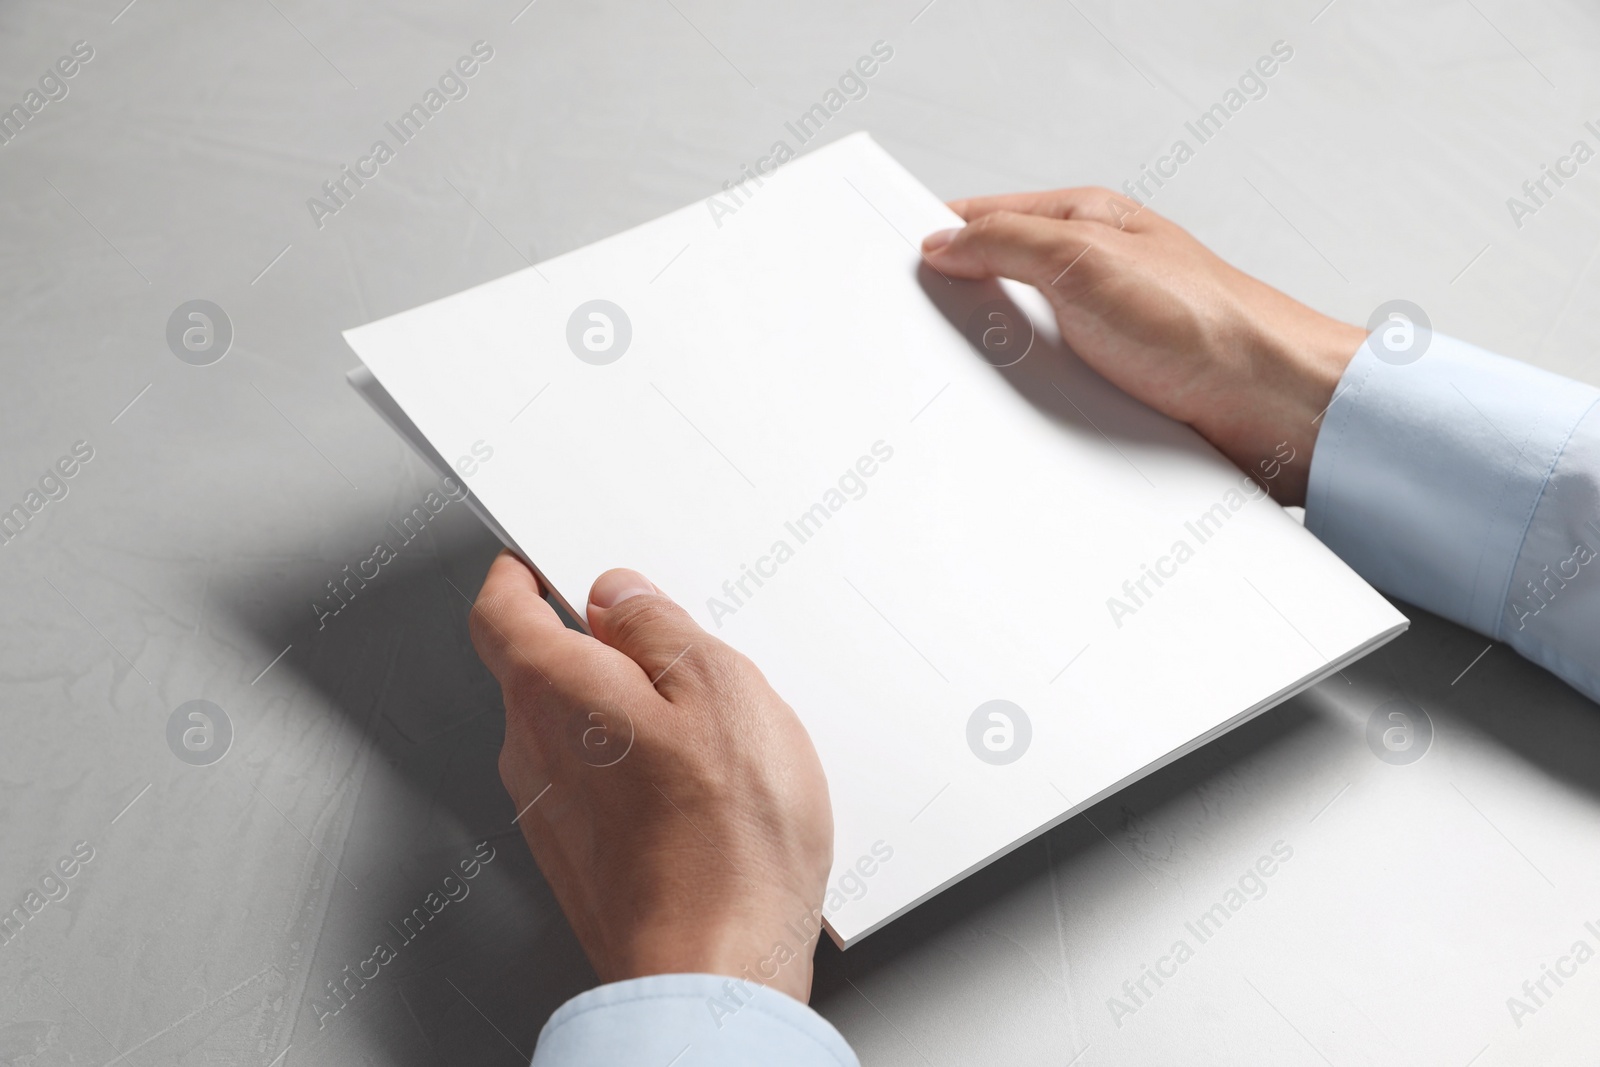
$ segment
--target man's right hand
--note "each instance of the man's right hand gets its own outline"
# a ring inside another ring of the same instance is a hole
[[[1301,461],[1285,467],[1270,484],[1274,497],[1284,504],[1302,504],[1320,415],[1331,401],[1340,376],[1366,337],[1365,330],[1326,317],[1225,263],[1178,226],[1121,195],[1097,187],[959,200],[950,205],[968,225],[927,236],[922,248],[930,264],[946,275],[967,278],[1005,277],[1034,285],[1052,302],[1064,341],[1099,374],[1158,411],[1192,426],[1244,470],[1255,471],[1287,441]]]
[[[641,575],[630,570],[609,570],[595,582],[585,611],[593,637],[567,628],[541,594],[538,579],[520,559],[503,551],[492,566],[470,617],[473,643],[502,686],[507,718],[499,769],[532,852],[598,975],[607,982],[658,974],[705,973],[754,980],[806,1002],[832,855],[832,815],[823,767],[801,722],[748,659],[701,629],[686,612]]]

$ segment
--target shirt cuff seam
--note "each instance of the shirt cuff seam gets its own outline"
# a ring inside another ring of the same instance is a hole
[[[1333,453],[1337,453],[1340,436],[1336,430],[1329,435],[1330,425],[1338,416],[1332,415],[1332,409],[1339,399],[1349,396],[1353,403],[1370,381],[1373,368],[1371,361],[1365,361],[1357,370],[1359,376],[1341,392],[1336,385],[1335,392],[1323,414],[1322,424],[1312,446],[1312,470],[1308,470],[1307,502],[1307,528],[1315,535],[1320,535],[1324,527],[1322,513],[1327,498],[1332,495],[1331,481],[1332,471],[1318,488],[1318,500],[1314,502],[1311,498],[1315,467],[1319,455],[1323,458],[1325,467],[1329,467],[1336,462]],[[1350,366],[1354,366],[1366,348],[1370,335],[1352,357]],[[1332,452],[1319,451],[1324,435],[1328,436]]]
[[[1505,626],[1505,605],[1508,601],[1512,582],[1515,576],[1517,562],[1521,560],[1524,548],[1540,503],[1548,489],[1553,474],[1573,436],[1584,421],[1600,402],[1599,395],[1573,420],[1558,444],[1552,451],[1538,490],[1534,495],[1527,511],[1502,591],[1498,601],[1501,606],[1495,617],[1493,630],[1490,636],[1503,643],[1507,641]]]
[[[657,993],[653,994],[631,994],[625,999],[586,1006],[560,1020],[547,1032],[552,1033],[587,1014],[636,1002],[673,1000],[704,1001],[702,996],[680,993]],[[842,1060],[818,1038],[782,1015],[768,1010],[761,1004],[747,1002],[745,1007],[754,1009],[765,1017],[784,1026],[814,1045],[842,1067],[848,1067],[847,1061]],[[795,1001],[804,1011],[815,1012],[809,1006]],[[775,993],[781,997],[787,994]],[[541,1040],[547,1035],[541,1035]]]

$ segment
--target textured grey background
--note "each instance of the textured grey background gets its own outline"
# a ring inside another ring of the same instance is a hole
[[[1153,201],[1233,262],[1319,307],[1357,323],[1386,298],[1412,298],[1448,333],[1595,382],[1600,161],[1590,163],[1519,229],[1504,202],[1599,119],[1600,16],[1573,0],[985,3],[966,0],[733,4],[686,0],[308,4],[98,1],[0,6],[0,102],[9,107],[78,39],[96,56],[0,155],[0,351],[4,360],[0,506],[9,507],[78,439],[96,456],[0,556],[0,903],[9,909],[79,840],[96,855],[0,955],[0,1061],[22,1064],[514,1063],[528,1054],[549,1011],[594,980],[519,839],[495,771],[500,700],[466,642],[466,602],[496,545],[458,506],[320,632],[310,604],[342,565],[361,559],[433,481],[342,382],[353,360],[337,331],[498,276],[706,196],[758,156],[877,39],[895,54],[823,136],[866,128],[942,196],[1122,180],[1153,159],[1279,38],[1295,57]],[[1590,961],[1519,1027],[1505,1001],[1600,922],[1599,722],[1594,705],[1499,647],[1408,607],[1414,631],[1365,663],[1031,844],[847,953],[821,948],[815,1002],[871,1064],[1553,1064],[1588,1062],[1600,969]],[[305,203],[480,38],[496,57],[341,213],[316,228]],[[482,876],[323,1028],[311,1002],[485,838],[497,851]],[[1120,1026],[1107,1004],[1278,840],[1295,852],[1254,900]],[[1379,762],[1363,739],[1370,712],[1402,694],[1429,709],[1437,731],[1430,753],[1407,767]],[[230,354],[209,368],[180,363],[163,340],[170,312],[197,297],[223,306],[237,334]],[[207,768],[180,763],[164,740],[171,710],[196,697],[219,703],[236,729],[227,757]]]

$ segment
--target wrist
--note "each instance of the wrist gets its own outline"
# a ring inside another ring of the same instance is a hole
[[[638,937],[619,978],[625,979],[665,973],[695,973],[719,975],[771,988],[804,1003],[808,1002],[813,972],[813,956],[820,929],[819,922],[802,911],[789,926],[768,921],[759,924],[739,923],[719,927],[706,922],[655,930]]]
[[[1208,417],[1192,424],[1242,469],[1261,480],[1280,504],[1303,505],[1316,438],[1344,371],[1366,338],[1366,332],[1288,300],[1288,314],[1256,316],[1250,323],[1234,380],[1218,389]]]

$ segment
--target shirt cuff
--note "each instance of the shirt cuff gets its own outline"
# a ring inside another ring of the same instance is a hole
[[[1399,365],[1378,359],[1369,343],[1362,346],[1344,373],[1314,448],[1306,501],[1306,527],[1367,580],[1385,592],[1497,639],[1502,638],[1512,577],[1542,494],[1572,433],[1600,397],[1599,390],[1436,333],[1421,359]]]
[[[814,1010],[782,993],[731,977],[700,974],[653,975],[601,986],[571,999],[553,1014],[542,1030],[532,1062],[534,1067],[597,1067],[621,1064],[671,1064],[676,1067],[729,1067],[753,1064],[775,1067],[859,1067],[858,1060],[840,1034]]]

